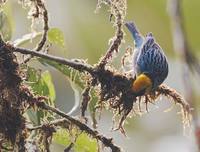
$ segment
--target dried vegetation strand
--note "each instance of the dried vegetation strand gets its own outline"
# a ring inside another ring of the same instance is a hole
[[[102,7],[100,6],[103,4],[108,5],[110,9],[110,19],[111,21],[113,16],[114,17],[114,21],[113,24],[116,29],[115,36],[109,41],[111,45],[110,46],[105,55],[100,59],[99,63],[99,67],[105,68],[103,67],[112,59],[113,55],[114,52],[118,52],[122,41],[124,36],[123,27],[124,20],[126,15],[127,4],[126,0],[98,0],[97,6],[97,10]]]
[[[145,104],[146,110],[145,112],[148,112],[148,104],[151,103],[155,104],[160,96],[166,96],[168,99],[181,106],[181,110],[184,129],[186,127],[190,127],[191,119],[192,121],[191,110],[192,110],[189,105],[177,91],[163,84],[149,94],[145,94],[138,96],[135,95],[131,89],[131,84],[132,84],[134,80],[133,78],[126,75],[121,74],[112,72],[108,70],[107,71],[101,70],[103,71],[99,71],[97,79],[101,87],[99,93],[100,97],[97,108],[102,109],[106,104],[109,109],[110,109],[114,110],[115,114],[115,116],[120,116],[121,118],[118,123],[118,127],[114,129],[117,130],[119,129],[122,133],[126,134],[125,133],[123,126],[127,116],[133,112],[137,114],[141,114],[142,112],[141,108],[141,104]],[[134,111],[137,105],[136,103],[139,103],[139,112]],[[144,102],[141,101],[141,99],[144,99]]]
[[[175,90],[171,88],[166,85],[162,84],[164,85],[159,86],[157,90],[156,89],[157,97],[161,95],[165,96],[169,99],[170,99],[181,106],[182,121],[185,129],[185,127],[190,127],[192,119],[192,112],[191,114],[192,108],[190,106],[179,93]]]

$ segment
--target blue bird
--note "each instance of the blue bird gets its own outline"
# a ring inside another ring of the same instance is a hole
[[[136,26],[133,22],[127,22],[125,24],[128,29],[131,33],[133,37],[135,45],[135,47],[133,55],[133,76],[136,78],[132,85],[132,89],[134,93],[139,94],[144,94],[149,93],[153,90],[157,88],[166,78],[168,75],[168,62],[166,57],[162,49],[158,44],[154,38],[152,33],[148,33],[145,38],[141,33],[140,33]]]

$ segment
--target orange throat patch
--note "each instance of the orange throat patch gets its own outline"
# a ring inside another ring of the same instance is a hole
[[[137,76],[135,81],[133,82],[132,89],[134,93],[138,93],[144,90],[146,91],[144,92],[150,92],[152,88],[152,81],[148,76],[144,74],[139,74],[141,75]]]

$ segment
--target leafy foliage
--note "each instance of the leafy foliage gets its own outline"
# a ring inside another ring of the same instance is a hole
[[[79,136],[78,135],[77,143],[76,141],[75,151],[80,152],[92,152],[97,151],[97,146],[98,148],[96,140],[89,138],[87,134],[83,133]]]
[[[72,83],[74,83],[82,89],[83,89],[85,84],[84,83],[82,79],[81,78],[80,73],[76,73],[78,72],[71,69],[71,68],[64,65],[59,64],[53,61],[47,60],[40,58],[38,58],[39,62],[43,64],[44,65],[49,65],[53,67],[69,78],[71,81],[72,79]],[[93,123],[93,127],[97,126],[96,125],[96,107],[98,99],[98,98],[94,89],[92,87],[91,95],[91,99],[89,103],[89,110]]]
[[[92,139],[85,133],[81,133],[77,138],[75,143],[74,144],[74,148],[73,146],[74,151],[79,152],[93,152],[97,151],[97,141],[93,139]],[[70,144],[71,142],[70,138],[71,139],[72,138],[69,132],[63,129],[59,129],[54,135],[53,137],[53,141],[58,144],[65,146]],[[75,132],[77,132],[76,130]]]
[[[63,33],[60,29],[56,28],[52,28],[50,29],[49,29],[48,33],[47,37],[48,35],[48,42],[49,42],[58,46],[62,48],[66,47],[65,46],[64,34]],[[17,46],[23,46],[23,45],[28,43],[35,39],[41,38],[42,34],[42,32],[34,32],[36,33],[31,33],[23,35],[22,38],[17,39],[14,41],[14,45]]]
[[[64,36],[63,32],[59,29],[57,28],[51,28],[48,32],[48,38],[49,42],[54,44],[63,48],[65,47]]]
[[[50,105],[54,106],[54,104],[56,96],[54,85],[52,81],[52,79],[50,73],[47,71],[40,73],[42,72],[34,69],[35,68],[28,67],[27,75],[28,79],[26,80],[28,80],[27,84],[31,87],[34,92],[40,95],[49,97],[49,101],[48,99]],[[33,123],[38,125],[42,123],[41,122],[45,117],[49,119],[47,115],[47,113],[43,112],[40,110],[34,109],[36,110],[29,110],[28,113],[29,117]]]

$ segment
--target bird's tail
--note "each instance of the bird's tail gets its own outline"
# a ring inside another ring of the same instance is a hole
[[[142,36],[134,23],[135,22],[128,22],[126,23],[125,24],[125,25],[131,33],[136,43],[136,46],[138,42],[139,43],[143,40]]]
[[[139,31],[136,26],[134,22],[128,22],[124,24],[126,25],[126,26],[131,33],[135,33],[139,34]]]

